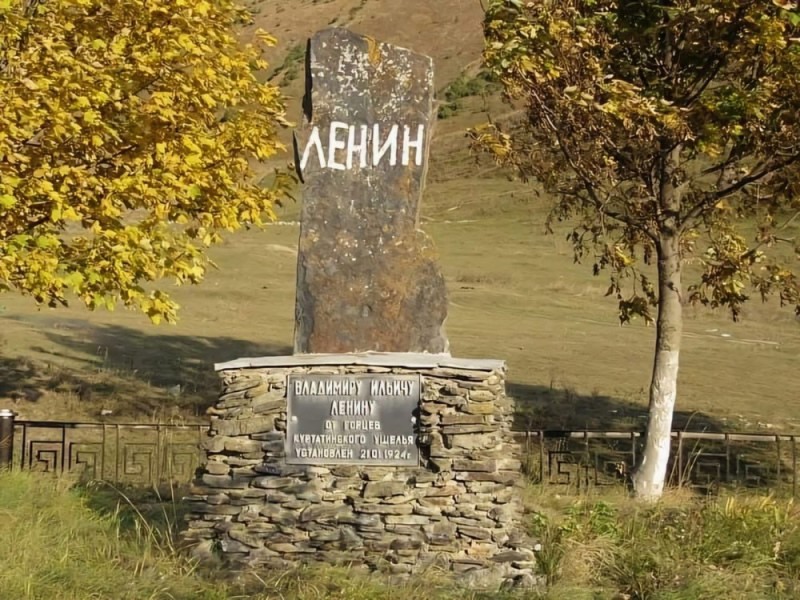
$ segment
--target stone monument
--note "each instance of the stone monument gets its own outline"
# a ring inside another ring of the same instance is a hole
[[[367,351],[444,353],[449,349],[443,328],[448,306],[444,280],[432,255],[430,240],[417,226],[434,118],[433,64],[430,58],[353,34],[345,29],[329,29],[314,36],[309,47],[310,84],[306,92],[304,126],[296,137],[296,156],[301,178],[305,184],[298,257],[295,353],[330,353]]]
[[[215,366],[222,379],[222,394],[212,410],[209,437],[203,444],[208,457],[195,487],[186,537],[206,551],[215,546],[231,564],[279,568],[311,562],[364,566],[394,574],[414,574],[434,566],[471,577],[467,580],[486,586],[504,579],[531,580],[535,555],[518,527],[521,508],[517,488],[521,467],[511,435],[513,405],[505,393],[505,364],[496,360],[459,359],[450,356],[443,326],[447,309],[444,282],[427,238],[418,228],[418,214],[434,115],[431,59],[339,28],[316,33],[308,47],[305,122],[296,139],[297,164],[305,185],[298,258],[295,351],[293,356],[239,359]]]

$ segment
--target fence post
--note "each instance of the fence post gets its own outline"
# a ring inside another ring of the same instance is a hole
[[[0,469],[10,469],[12,465],[13,454],[14,422],[16,414],[11,409],[0,409]]]

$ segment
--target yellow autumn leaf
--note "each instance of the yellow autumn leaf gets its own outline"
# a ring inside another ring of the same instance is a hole
[[[0,85],[0,258],[0,280],[8,272],[26,273],[12,289],[46,303],[73,292],[91,307],[113,308],[116,299],[147,314],[155,322],[174,321],[179,306],[165,293],[143,293],[143,285],[171,275],[200,281],[208,260],[200,249],[220,240],[217,229],[241,226],[241,221],[257,223],[263,214],[272,214],[272,203],[288,192],[289,179],[266,192],[258,187],[251,168],[259,156],[271,156],[283,150],[276,132],[286,125],[280,91],[272,85],[259,83],[251,69],[260,59],[257,49],[241,46],[236,36],[242,14],[232,3],[203,0],[131,0],[104,4],[102,20],[83,8],[96,5],[96,0],[39,2],[35,17],[15,8],[4,13],[0,25],[0,46],[24,50],[3,55],[3,72],[20,74],[11,85]],[[190,233],[195,214],[209,215],[204,235],[196,241]],[[234,110],[243,117],[219,124],[219,111]],[[64,39],[77,40],[79,52],[65,52]],[[67,236],[61,231],[66,220],[76,229]],[[35,222],[34,233],[19,234]],[[146,39],[146,45],[131,42]]]

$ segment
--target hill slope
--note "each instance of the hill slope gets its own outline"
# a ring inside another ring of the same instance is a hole
[[[641,426],[652,355],[653,331],[638,323],[620,329],[613,299],[603,297],[608,282],[592,278],[588,266],[575,266],[561,230],[554,236],[542,235],[549,199],[508,178],[491,165],[475,163],[465,144],[464,128],[507,110],[492,96],[457,98],[459,106],[437,124],[423,209],[423,223],[438,245],[451,299],[447,326],[454,355],[507,359],[512,393],[526,402],[530,427]],[[298,205],[291,203],[282,211],[284,223],[230,237],[212,253],[220,267],[202,286],[173,290],[183,309],[177,327],[153,327],[143,315],[123,311],[90,313],[78,307],[67,310],[37,310],[30,299],[9,295],[0,296],[0,407],[10,404],[28,418],[95,418],[102,407],[113,411],[111,419],[178,419],[202,415],[203,407],[213,401],[219,387],[211,364],[245,356],[290,352],[292,340]],[[678,426],[690,421],[692,428],[713,427],[769,428],[800,431],[800,420],[792,401],[800,359],[800,325],[789,311],[755,302],[746,308],[742,323],[731,324],[725,314],[691,309],[687,315],[679,385]],[[256,26],[276,34],[280,44],[272,50],[270,76],[289,94],[289,117],[299,119],[304,42],[314,31],[336,24],[433,56],[441,95],[466,71],[468,79],[476,74],[481,50],[481,10],[479,0],[261,0],[251,4]],[[800,235],[799,225],[786,235]]]

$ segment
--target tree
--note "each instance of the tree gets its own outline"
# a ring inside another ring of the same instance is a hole
[[[285,123],[281,96],[276,87],[258,82],[257,71],[266,68],[260,50],[274,40],[260,31],[253,44],[241,46],[234,33],[248,15],[230,0],[0,0],[0,290],[21,292],[52,306],[67,303],[67,294],[73,293],[89,307],[114,307],[116,301],[144,311],[155,322],[175,319],[177,306],[164,291],[143,286],[168,276],[179,282],[199,283],[210,264],[204,249],[221,240],[221,233],[274,218],[273,207],[286,192],[290,179],[279,173],[271,187],[262,189],[253,180],[252,165],[283,150],[276,133]]]
[[[605,271],[611,276],[608,294],[617,296],[622,324],[637,316],[657,325],[645,448],[632,480],[636,494],[649,500],[661,496],[666,475],[677,383],[683,307],[687,302],[728,309],[736,320],[751,288],[764,299],[776,292],[782,305],[794,305],[800,315],[800,283],[790,267],[800,255],[800,242],[789,234],[800,218],[800,17],[793,2],[762,0],[541,0],[536,2],[492,1],[485,15],[485,64],[502,83],[507,100],[524,109],[516,121],[492,124],[470,131],[474,145],[515,169],[526,179],[536,179],[556,200],[548,224],[567,219],[575,224],[570,236],[577,262],[590,256],[595,274]],[[687,286],[683,277],[694,272],[698,277]]]

